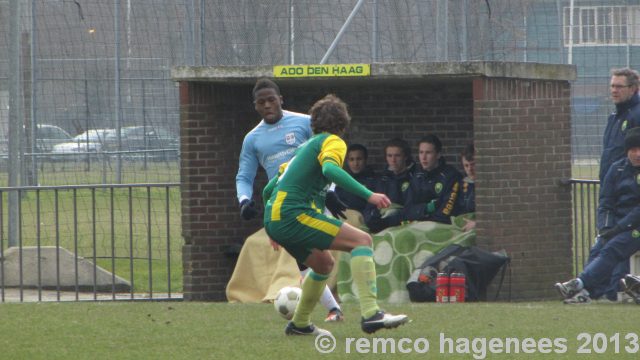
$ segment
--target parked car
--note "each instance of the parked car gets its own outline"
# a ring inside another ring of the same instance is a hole
[[[71,135],[61,128],[57,126],[53,125],[43,124],[38,124],[36,130],[36,152],[43,153],[47,153],[52,151],[54,146],[61,143],[73,141]]]
[[[82,142],[97,143],[104,145],[106,141],[107,136],[111,134],[115,134],[116,129],[91,129],[77,135],[73,138],[73,142],[78,143]]]
[[[74,141],[76,142],[69,142],[57,144],[52,148],[52,154],[71,153],[96,153],[102,151],[102,144],[98,142]]]
[[[115,129],[91,129],[73,137],[72,141],[57,144],[53,146],[52,153],[52,159],[57,161],[70,160],[76,160],[80,159],[76,156],[69,155],[53,156],[59,154],[82,154],[84,153],[95,154],[101,151],[106,137],[110,133],[115,133]]]
[[[145,126],[121,127],[121,148],[118,150],[118,145],[117,132],[110,133],[105,137],[104,150],[114,152],[120,150],[126,152],[122,155],[128,158],[138,158],[146,156],[149,158],[160,159],[173,159],[177,158],[179,146],[179,137],[164,128]]]

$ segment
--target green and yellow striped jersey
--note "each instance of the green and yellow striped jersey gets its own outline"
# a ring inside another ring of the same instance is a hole
[[[280,175],[267,185],[263,194],[268,200],[265,209],[265,221],[276,221],[291,210],[293,217],[302,210],[311,208],[316,209],[317,200],[324,195],[329,185],[334,182],[361,197],[368,199],[372,193],[367,189],[349,176],[342,168],[346,154],[347,147],[344,141],[338,136],[327,133],[321,133],[314,136],[298,148],[295,155],[287,164]]]

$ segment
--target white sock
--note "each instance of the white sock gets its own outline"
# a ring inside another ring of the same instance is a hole
[[[328,286],[325,286],[325,288],[321,297],[320,301],[321,303],[327,310],[331,310],[335,308],[341,310],[341,309],[334,297]]]
[[[325,286],[325,288],[320,299],[320,303],[329,311],[335,308],[341,310],[340,306],[335,299],[333,295],[328,286]],[[303,277],[307,274],[310,269],[311,268],[308,268],[300,272],[301,276]]]
[[[576,278],[578,283],[578,286],[579,290],[580,290],[584,289],[584,284],[582,280],[583,279],[577,278]]]

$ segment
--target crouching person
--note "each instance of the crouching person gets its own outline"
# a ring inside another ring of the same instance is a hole
[[[608,171],[601,186],[598,210],[597,226],[600,231],[595,244],[591,250],[588,263],[578,278],[562,283],[556,283],[555,287],[564,298],[564,302],[569,304],[580,303],[587,303],[604,295],[610,300],[616,301],[616,294],[610,293],[605,294],[612,272],[619,262],[629,259],[631,255],[640,250],[640,128],[633,128],[627,132],[624,145],[627,156],[612,165]]]

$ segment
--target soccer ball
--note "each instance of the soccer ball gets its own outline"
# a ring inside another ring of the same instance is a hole
[[[302,292],[301,288],[295,287],[288,287],[288,286],[279,290],[274,301],[274,306],[279,315],[288,320],[292,319],[297,305],[301,296]]]

